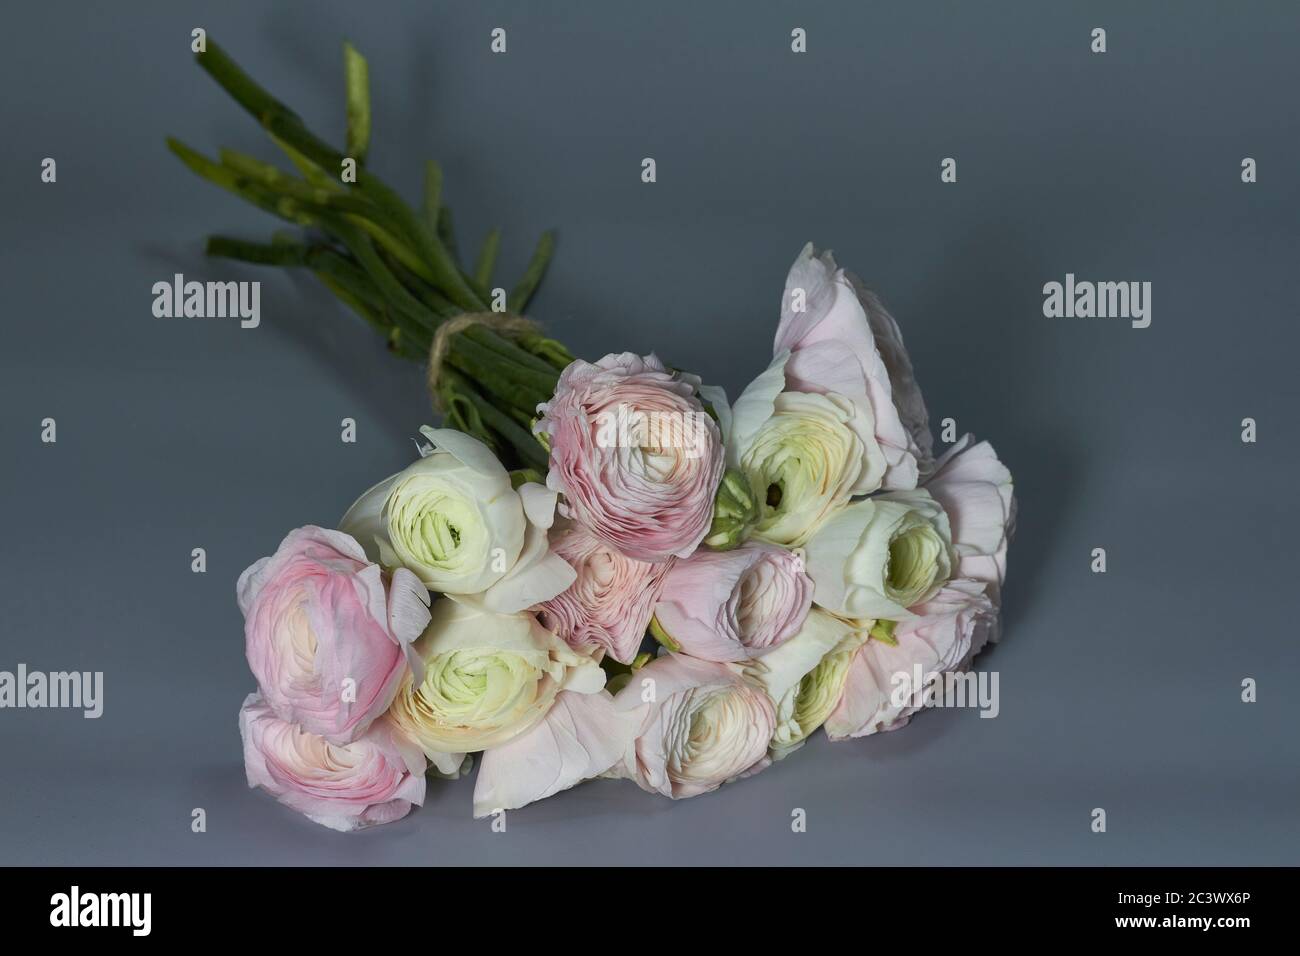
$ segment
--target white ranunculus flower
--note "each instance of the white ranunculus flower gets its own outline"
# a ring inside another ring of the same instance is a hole
[[[604,672],[592,656],[574,650],[526,613],[505,615],[450,600],[436,601],[428,628],[413,646],[425,669],[420,682],[408,673],[388,714],[402,733],[421,747],[439,769],[449,772],[459,766],[461,755],[501,745],[542,721],[560,691],[594,694],[604,687]]]
[[[762,510],[752,530],[753,537],[788,547],[800,547],[828,516],[856,495],[876,490],[887,465],[882,451],[873,436],[870,406],[857,406],[843,395],[786,390],[786,369],[790,353],[782,351],[730,407],[719,389],[701,390],[717,412],[726,442],[729,466],[744,473]]]
[[[755,488],[762,511],[753,531],[754,537],[788,547],[800,547],[832,512],[849,501],[860,466],[861,441],[849,426],[853,408],[837,396],[784,392],[775,399],[773,416],[761,426],[741,458],[741,467]]]
[[[420,431],[431,443],[421,448],[421,458],[396,475],[374,486],[356,501],[341,520],[340,529],[356,538],[373,558],[387,567],[406,567],[428,588],[505,614],[519,611],[563,592],[574,580],[573,568],[548,549],[547,532],[554,518],[557,495],[540,484],[527,483],[514,490],[509,474],[482,441],[452,429],[425,428]]]
[[[806,570],[815,583],[814,600],[820,606],[845,617],[905,620],[913,616],[906,610],[929,599],[950,579],[956,560],[948,518],[940,505],[923,488],[910,491],[890,493],[852,503],[831,517],[808,543],[805,554]]]
[[[765,656],[746,663],[745,675],[765,690],[776,706],[776,725],[769,748],[772,759],[781,759],[800,747],[826,719],[840,699],[854,654],[867,638],[868,632],[819,608],[813,608],[798,634]]]

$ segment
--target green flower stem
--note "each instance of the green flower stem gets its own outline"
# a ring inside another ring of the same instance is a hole
[[[189,169],[204,179],[232,193],[266,212],[301,226],[316,226],[316,220],[299,207],[294,205],[261,186],[256,181],[229,168],[216,163],[174,138],[167,138],[167,146]]]
[[[324,246],[307,246],[294,242],[256,243],[214,235],[208,241],[208,255],[263,265],[310,269],[336,295],[362,317],[391,337],[391,330],[399,329],[398,350],[413,359],[425,359],[433,342],[433,335],[428,324],[414,319],[410,313],[384,297],[363,269]],[[364,243],[364,237],[357,237],[357,242]]]
[[[391,307],[370,281],[365,272],[347,258],[324,246],[305,246],[299,243],[279,241],[269,244],[254,243],[222,236],[213,236],[207,241],[207,255],[238,260],[254,264],[312,270],[328,289],[369,323],[385,335],[393,349],[406,357],[419,360],[427,356],[432,339],[428,330]]]
[[[480,421],[494,432],[518,454],[522,466],[543,472],[547,469],[548,455],[532,435],[505,415],[492,403],[479,394],[473,383],[452,369],[444,369],[441,374],[441,392],[471,404]]]
[[[508,307],[511,312],[522,315],[544,274],[554,250],[554,233],[547,231],[541,235],[538,244],[522,278],[508,296]]]
[[[338,178],[329,174],[291,146],[271,134],[272,140],[286,155],[294,166],[305,179],[314,186],[329,189],[336,192],[343,192],[343,187]]]
[[[368,150],[371,128],[370,94],[367,62],[349,42],[344,43],[344,68],[347,124],[346,141],[347,153],[357,159],[358,164],[363,163]]]
[[[206,254],[213,257],[233,259],[256,264],[286,267],[302,267],[306,265],[305,258],[306,246],[277,243],[266,244],[215,235],[207,239]]]
[[[425,166],[422,211],[426,227],[436,235],[442,237],[439,213],[440,209],[443,177],[440,165],[432,160],[427,160]],[[455,259],[454,243],[448,243],[444,237],[444,244]]]
[[[442,319],[450,318],[464,313],[462,309],[439,293],[432,285],[407,269],[402,263],[395,260],[386,259],[386,264],[403,285],[431,311]]]
[[[475,437],[486,443],[496,454],[500,454],[502,442],[501,436],[494,434],[488,425],[484,422],[473,401],[465,390],[465,381],[456,379],[454,371],[445,370],[440,379],[437,396],[444,418],[445,424]]]
[[[546,476],[544,473],[532,468],[523,468],[513,470],[509,473],[512,485],[516,490],[523,484],[531,482],[540,484],[544,484],[546,480]]]
[[[385,297],[366,271],[345,257],[327,248],[309,251],[306,264],[322,279],[327,278],[345,288],[370,310],[379,314],[399,333],[396,337],[396,348],[402,354],[418,361],[427,358],[434,336],[427,323],[414,317]],[[390,345],[395,341],[390,336]]]
[[[351,296],[364,304],[367,311],[360,313],[366,318],[375,313],[385,317],[387,325],[394,326],[402,332],[402,339],[409,344],[414,357],[427,356],[432,340],[432,330],[438,320],[426,318],[418,309],[403,308],[403,303],[393,301],[373,282],[367,272],[326,246],[312,247],[276,242],[268,246],[222,237],[212,237],[208,244],[208,255],[237,259],[258,264],[308,268],[345,289]],[[366,238],[355,233],[356,247],[362,255],[377,259]]]
[[[349,222],[363,229],[407,268],[426,281],[437,281],[433,271],[406,243],[398,239],[390,229],[394,224],[387,222],[381,225],[375,207],[366,200],[323,185],[312,185],[286,175],[275,167],[248,155],[224,148],[220,153],[222,165],[229,168],[268,189],[306,204],[344,213]]]
[[[464,330],[464,334],[473,341],[490,349],[510,361],[523,367],[537,372],[541,378],[535,379],[548,389],[548,393],[553,393],[558,377],[554,368],[543,359],[515,344],[509,339],[500,335],[483,325],[474,325]]]
[[[222,166],[274,193],[292,198],[304,203],[353,212],[369,212],[369,204],[360,199],[326,187],[312,184],[285,174],[275,166],[238,151],[223,148],[219,152],[219,159]]]
[[[528,332],[517,336],[517,343],[520,347],[544,360],[553,368],[561,372],[576,359],[574,355],[561,343],[535,332]]]
[[[364,230],[409,271],[427,282],[437,281],[432,271],[411,249],[382,227],[360,216],[348,215],[348,221]]]
[[[209,40],[206,51],[196,55],[200,66],[272,135],[324,170],[341,171],[344,156],[312,133],[295,113],[273,97],[250,77],[214,42]],[[467,310],[478,310],[485,307],[461,274],[442,243],[411,212],[393,190],[364,168],[358,168],[356,188],[371,199],[382,213],[392,218],[398,227],[395,231],[403,239],[412,243],[416,253],[425,260],[448,297]]]
[[[248,112],[268,131],[323,169],[334,170],[341,168],[342,155],[310,132],[295,113],[277,100],[251,78],[213,41],[209,39],[206,51],[195,55],[198,63],[236,102]]]
[[[431,332],[438,326],[440,319],[429,310],[399,282],[375,250],[368,236],[339,221],[332,223],[332,230],[347,247],[387,301],[393,306],[396,312],[405,315]]]
[[[498,252],[500,240],[500,230],[493,229],[486,237],[481,248],[476,264],[473,278],[481,290],[490,288],[491,277],[495,264]]]
[[[350,223],[360,226],[394,255],[427,278],[433,278],[432,270],[390,232],[371,218],[377,216],[374,207],[365,200],[322,186],[305,183],[287,176],[276,168],[253,157],[230,150],[221,150],[221,164],[214,163],[178,141],[169,140],[168,145],[185,164],[199,175],[271,213],[303,226],[319,225],[326,212],[340,212]]]
[[[554,380],[547,386],[547,378],[532,370],[515,365],[493,350],[478,343],[463,333],[452,336],[446,362],[468,375],[479,387],[499,400],[504,408],[524,410],[534,408],[539,403],[549,400],[554,390]]]
[[[536,405],[530,410],[519,409],[510,409],[509,413],[514,420],[531,433],[533,425],[537,418]]]
[[[374,310],[330,275],[323,273],[317,273],[318,280],[341,301],[378,330],[390,336],[390,344],[394,341],[390,335],[395,329],[380,313]]]
[[[454,262],[460,259],[454,229],[454,218],[450,207],[443,205],[438,209],[436,224],[436,234],[448,252]]]
[[[235,150],[221,150],[218,163],[172,138],[167,146],[196,174],[274,216],[326,234],[306,241],[277,234],[271,243],[253,243],[221,236],[210,237],[207,254],[260,265],[311,270],[332,294],[383,334],[397,353],[416,360],[427,358],[440,323],[461,313],[485,311],[500,247],[499,230],[487,234],[471,272],[461,268],[451,211],[443,202],[443,173],[437,162],[426,163],[422,205],[418,215],[363,164],[372,133],[367,61],[348,43],[343,50],[347,103],[346,154],[312,133],[300,117],[247,74],[212,40],[197,62],[268,134],[299,176]],[[551,398],[560,372],[574,358],[563,345],[536,332],[506,335],[477,323],[458,332],[448,341],[436,391],[449,422],[512,456],[525,466],[544,472],[549,455],[531,430],[537,405]],[[543,233],[526,270],[507,298],[507,307],[520,314],[541,282],[554,248],[554,236]],[[346,159],[357,161],[356,183],[343,183],[340,175]]]
[[[322,276],[327,276],[373,309],[384,309],[384,299],[373,286],[363,271],[352,262],[326,246],[308,246],[296,242],[276,241],[269,244],[256,243],[220,236],[211,236],[208,241],[206,251],[209,256],[233,259],[257,264],[293,268],[306,268]]]

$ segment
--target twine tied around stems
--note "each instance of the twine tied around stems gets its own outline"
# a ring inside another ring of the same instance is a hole
[[[430,348],[427,375],[427,386],[435,408],[440,411],[445,411],[438,388],[443,363],[449,349],[452,336],[474,325],[481,325],[510,339],[516,339],[526,334],[540,332],[540,326],[532,320],[517,314],[490,312],[465,313],[442,322],[437,328]]]

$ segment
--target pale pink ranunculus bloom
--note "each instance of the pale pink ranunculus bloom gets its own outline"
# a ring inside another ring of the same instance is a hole
[[[608,691],[591,694],[561,691],[542,721],[524,733],[482,754],[474,791],[474,817],[483,817],[501,810],[517,809],[602,774],[621,763],[638,725],[638,715],[617,710]]]
[[[798,633],[812,603],[813,585],[804,570],[801,555],[764,542],[750,541],[733,550],[721,552],[700,550],[689,559],[677,563],[667,575],[655,613],[657,625],[680,650],[691,656],[714,661],[742,661],[764,654]]]
[[[872,638],[857,650],[851,662],[839,701],[824,723],[825,730],[833,741],[902,728],[918,708],[916,698],[937,675],[967,669],[974,654],[984,645],[997,614],[982,582],[958,578],[949,582],[935,596],[912,609],[914,616],[898,624],[892,635],[895,645]],[[919,669],[921,683],[915,680]]]
[[[676,559],[655,563],[628,558],[578,524],[572,524],[551,543],[552,551],[569,563],[576,573],[576,580],[567,590],[536,607],[543,625],[575,648],[595,646],[602,648],[618,662],[630,663],[636,655],[644,637],[664,580]]]
[[[377,721],[361,736],[347,744],[336,744],[279,718],[258,694],[248,695],[239,714],[248,786],[265,790],[282,803],[326,827],[344,832],[398,820],[424,800],[426,761],[418,749],[393,732],[388,720]]]
[[[927,412],[896,322],[876,296],[865,289],[857,279],[838,267],[829,251],[817,256],[811,243],[805,246],[788,273],[774,346],[776,356],[788,349],[791,354],[785,369],[786,388],[793,391],[837,394],[851,401],[861,411],[854,423],[871,429],[872,434],[863,436],[865,449],[872,452],[877,444],[884,454],[886,469],[871,488],[857,487],[854,492],[913,489],[934,464]],[[863,476],[875,472],[864,464]]]
[[[390,706],[407,666],[410,646],[430,621],[428,591],[412,573],[401,567],[389,575],[367,559],[361,546],[347,534],[308,525],[290,532],[273,555],[253,563],[239,578],[236,595],[245,618],[246,657],[268,707],[281,718],[339,745],[353,741]]]
[[[688,374],[668,371],[656,355],[610,354],[594,364],[577,359],[562,372],[552,400],[539,406],[538,433],[545,436],[551,448],[547,486],[563,495],[560,510],[611,547],[638,561],[659,562],[692,554],[710,528],[715,494],[725,467],[719,430],[698,399],[699,379]]]
[[[775,708],[768,695],[731,665],[667,653],[631,674],[627,685],[612,698],[607,691],[585,695],[561,692],[542,722],[507,743],[484,753],[474,795],[475,817],[520,807],[597,776],[631,779],[643,789],[677,799],[704,794],[730,780],[755,774],[772,763],[767,751],[775,729]]]
[[[677,799],[708,793],[728,781],[753,774],[769,765],[768,748],[776,727],[775,707],[765,691],[745,679],[736,666],[671,653],[662,655],[634,673],[614,699],[615,709],[635,717],[639,724],[618,771],[644,789]]]
[[[987,583],[986,593],[996,609],[1000,605],[1001,587],[1005,577],[1007,549],[1014,530],[1016,506],[1012,476],[988,442],[976,442],[972,435],[966,434],[941,456],[924,487],[947,513],[958,561],[954,575]],[[995,628],[991,639],[998,638]]]

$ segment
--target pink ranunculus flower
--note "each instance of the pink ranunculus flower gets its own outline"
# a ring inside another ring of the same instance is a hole
[[[876,297],[850,275],[839,269],[829,251],[817,256],[811,242],[802,251],[788,273],[773,353],[791,352],[785,371],[788,390],[840,394],[861,410],[854,423],[871,429],[873,434],[861,436],[868,451],[878,445],[885,457],[886,469],[873,488],[855,488],[857,494],[878,490],[913,489],[934,464],[927,412],[896,322]],[[867,463],[863,475],[874,473]]]
[[[633,673],[629,682],[614,698],[616,710],[635,716],[640,722],[617,774],[630,778],[644,789],[677,799],[706,793],[733,779],[754,774],[769,765],[768,748],[776,726],[775,706],[763,690],[746,680],[735,666],[670,653],[661,656]]]
[[[802,556],[782,548],[753,540],[733,550],[722,552],[702,551],[676,564],[667,576],[654,614],[658,631],[676,648],[691,656],[714,661],[736,662],[762,655],[798,633],[812,603],[813,584],[804,572]]]
[[[239,714],[248,786],[265,790],[281,802],[326,827],[344,832],[399,819],[424,800],[426,761],[418,749],[393,732],[387,720],[376,721],[362,736],[347,744],[336,744],[279,718],[258,694],[248,695]]]
[[[850,664],[840,699],[823,726],[831,740],[840,740],[904,727],[918,707],[917,700],[938,675],[966,669],[977,650],[985,645],[997,614],[982,582],[964,579],[950,581],[937,595],[912,609],[915,616],[897,624],[892,635],[893,644],[872,637],[857,650]],[[915,674],[921,674],[919,685]]]
[[[391,704],[408,665],[409,647],[429,623],[429,593],[412,572],[400,567],[390,576],[368,561],[356,539],[337,531],[308,526],[289,532],[273,556],[262,558],[243,572],[237,586],[238,601],[245,618],[246,655],[267,706],[281,718],[339,745],[358,738]]]
[[[1001,586],[1005,578],[1007,549],[1014,530],[1016,506],[1012,476],[988,442],[976,442],[972,435],[966,434],[941,456],[924,487],[947,513],[958,560],[954,576],[986,582],[986,592],[996,610],[1000,604]],[[991,639],[996,641],[998,630],[994,628]]]
[[[658,562],[691,555],[709,530],[716,491],[725,467],[719,430],[698,399],[699,379],[686,373],[668,371],[656,356],[609,355],[594,364],[577,359],[562,372],[552,400],[539,406],[538,434],[544,435],[551,449],[548,487],[563,494],[561,513],[584,526],[601,541],[638,561]]]
[[[676,560],[654,563],[628,558],[580,525],[572,524],[551,544],[552,550],[570,564],[576,572],[576,579],[569,589],[536,607],[543,625],[574,647],[599,646],[618,662],[631,663],[645,635],[665,578]]]

